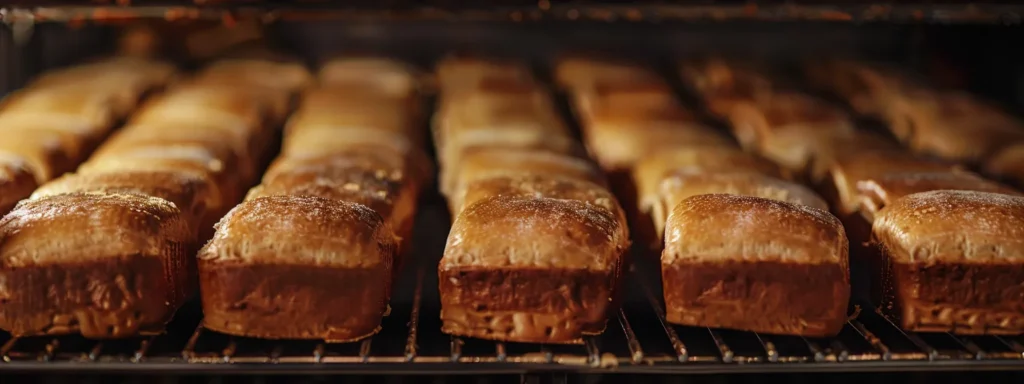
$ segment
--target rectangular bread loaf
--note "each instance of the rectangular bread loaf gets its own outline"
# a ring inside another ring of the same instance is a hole
[[[134,194],[108,194],[76,192],[43,197],[24,201],[0,222],[0,327],[15,336],[52,335],[79,333],[88,338],[118,338],[160,332],[179,306],[195,292],[194,267],[195,236],[173,203],[162,199]]]
[[[614,308],[629,238],[624,215],[611,194],[599,185],[585,181],[549,176],[510,176],[492,178],[471,183],[467,190],[464,207],[455,219],[439,268],[443,331],[449,334],[495,340],[546,343],[579,343],[583,335],[599,333],[604,330],[608,314]]]
[[[233,335],[271,339],[318,339],[333,342],[349,342],[375,335],[388,308],[394,278],[402,263],[401,254],[410,239],[418,194],[431,176],[431,166],[417,145],[422,141],[413,126],[419,106],[416,95],[398,93],[389,85],[347,77],[333,72],[353,65],[369,75],[402,67],[398,62],[354,60],[350,62],[339,59],[320,71],[320,77],[331,80],[305,93],[296,114],[287,121],[282,151],[265,173],[260,184],[249,191],[246,199],[218,224],[214,238],[200,254],[199,269],[205,328]]]
[[[236,207],[218,224],[216,234],[198,255],[205,327],[230,334],[271,339],[319,339],[336,342],[352,341],[377,333],[383,315],[387,314],[396,241],[390,228],[376,212],[364,205],[319,197],[278,195],[253,198]]]
[[[1024,332],[1024,288],[1021,284],[1024,271],[1024,228],[1020,224],[1024,217],[1024,198],[988,192],[966,191],[932,191],[908,195],[893,201],[879,211],[872,226],[873,237],[886,259],[883,271],[887,291],[885,308],[904,330],[924,332],[949,332],[967,335],[989,334],[1014,335]]]
[[[801,205],[756,197],[721,194],[708,194],[689,197],[673,208],[666,225],[665,244],[661,262],[667,320],[673,323],[691,326],[726,328],[764,333],[824,337],[837,335],[846,322],[850,288],[847,253],[848,242],[840,222],[826,211]]]

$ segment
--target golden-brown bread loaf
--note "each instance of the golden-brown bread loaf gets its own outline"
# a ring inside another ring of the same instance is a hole
[[[688,147],[736,147],[735,141],[726,135],[697,123],[683,124],[673,121],[641,120],[609,116],[595,118],[585,137],[587,150],[604,171],[627,171],[648,154],[668,149]]]
[[[203,295],[204,327],[231,334],[274,339],[318,339],[336,342],[346,342],[366,337],[378,332],[382,316],[387,313],[392,280],[392,265],[395,256],[396,240],[389,226],[372,209],[360,204],[309,196],[266,196],[245,201],[232,210],[217,226],[216,236],[199,252],[200,283]]]
[[[677,174],[685,175],[722,172],[733,173],[753,173],[785,178],[784,173],[777,165],[759,156],[744,152],[738,148],[725,146],[721,147],[698,147],[683,146],[651,152],[638,161],[632,169],[632,177],[636,187],[640,211],[648,212],[651,206],[658,200],[659,190],[662,180]]]
[[[32,171],[27,160],[22,157],[15,154],[0,152],[0,215],[5,215],[21,200],[29,196],[32,192],[38,186],[36,176]]]
[[[875,117],[882,117],[889,102],[901,98],[904,91],[921,88],[923,83],[910,74],[888,65],[833,58],[812,60],[804,64],[804,74],[813,85],[831,92],[845,101],[857,114]]]
[[[526,175],[552,175],[589,181],[603,186],[606,185],[604,174],[590,161],[573,156],[538,150],[507,148],[488,148],[482,150],[472,151],[464,154],[460,163],[443,170],[441,177],[441,192],[449,199],[451,212],[457,213],[463,205],[462,202],[467,186],[476,181],[501,176]]]
[[[941,172],[949,172],[955,170],[957,166],[947,163],[923,158],[903,152],[885,151],[870,151],[859,153],[849,153],[836,158],[833,164],[830,168],[829,177],[823,188],[835,211],[841,215],[851,214],[858,210],[861,198],[858,192],[858,182],[881,177],[887,174],[894,173]]]
[[[1008,182],[1019,188],[1024,188],[1024,142],[1006,146],[1001,150],[992,155],[983,165],[983,171],[987,174]]]
[[[738,104],[759,100],[772,94],[773,83],[761,70],[755,69],[756,65],[748,63],[741,63],[733,60],[712,57],[701,59],[682,61],[679,66],[679,74],[684,84],[702,98],[709,111],[719,117],[729,116],[733,107]]]
[[[901,328],[909,331],[940,332],[969,335],[984,334],[1015,335],[1024,332],[1024,308],[1020,299],[1024,294],[1024,287],[1020,283],[1024,274],[1024,225],[1024,197],[976,191],[953,191],[947,190],[912,194],[893,200],[877,214],[872,230],[874,239],[884,254],[883,274],[889,289],[883,306]]]
[[[847,307],[850,294],[847,238],[839,221],[824,210],[764,198],[723,194],[710,194],[689,197],[673,208],[666,225],[665,244],[661,261],[667,320],[679,325],[735,329],[762,333],[825,337],[837,335],[847,320]]]
[[[320,66],[317,76],[320,84],[329,88],[339,87],[354,88],[395,97],[404,98],[416,94],[423,81],[423,75],[420,70],[406,63],[384,57],[364,56],[362,57],[341,57],[329,60]]]
[[[100,194],[133,194],[160,198],[173,203],[180,213],[183,220],[187,222],[197,236],[201,220],[209,207],[221,207],[220,197],[210,192],[217,191],[209,178],[197,173],[186,173],[170,171],[141,171],[119,170],[112,172],[86,172],[74,174],[66,174],[43,185],[32,194],[31,199],[38,199],[56,195],[78,192],[88,192]]]
[[[905,150],[893,139],[883,134],[870,131],[857,129],[845,134],[841,133],[831,137],[814,150],[809,173],[809,181],[815,184],[819,184],[829,176],[829,171],[839,158],[845,158],[868,152],[901,152]]]
[[[23,201],[0,222],[0,327],[16,336],[49,335],[80,333],[87,338],[121,338],[148,332],[159,332],[175,311],[195,291],[194,266],[195,236],[173,203],[162,199],[132,194],[68,193]]]
[[[553,68],[553,78],[562,87],[572,92],[590,92],[600,87],[662,82],[664,80],[656,72],[640,63],[602,57],[593,57],[585,55],[569,55],[558,58],[555,62]]]
[[[382,93],[361,92],[358,88],[334,88],[322,87],[309,90],[303,93],[300,106],[289,118],[286,130],[317,128],[323,127],[336,129],[349,128],[366,128],[404,134],[420,143],[423,138],[422,132],[416,129],[419,118],[417,108],[419,101],[410,95],[394,96]]]
[[[599,86],[590,92],[578,91],[571,94],[575,114],[585,135],[596,121],[602,120],[635,121],[674,121],[684,124],[692,124],[698,122],[697,116],[681,104],[674,91],[666,82],[607,86]]]
[[[451,55],[439,61],[435,66],[435,75],[438,83],[438,87],[446,92],[454,92],[462,90],[475,88],[484,83],[495,80],[522,83],[534,83],[532,72],[528,65],[524,63],[510,60],[476,57],[469,55]]]
[[[658,188],[657,199],[648,208],[648,212],[654,221],[659,242],[663,234],[663,228],[672,209],[687,197],[705,194],[727,194],[758,197],[807,206],[827,212],[829,207],[825,201],[810,189],[799,184],[762,174],[745,172],[731,173],[727,171],[722,173],[676,174],[663,179]]]
[[[254,58],[230,58],[218,60],[203,68],[192,80],[199,84],[245,93],[259,101],[266,109],[267,115],[272,125],[280,123],[291,109],[293,95],[312,83],[313,77],[302,63],[291,60],[271,60],[261,57]]]
[[[71,138],[56,132],[41,131],[37,132],[25,131],[5,132],[3,138],[0,142],[0,152],[14,154],[25,160],[27,165],[36,178],[37,182],[41,184],[74,168],[76,158],[80,153],[79,143]]]
[[[952,161],[973,164],[981,163],[989,156],[1008,145],[1024,141],[1024,124],[995,106],[965,93],[930,91],[904,92],[906,96],[890,102],[885,111],[885,120],[888,127],[897,138],[913,151],[921,154],[938,157]]]
[[[583,335],[603,332],[608,314],[617,304],[618,286],[629,242],[629,235],[624,214],[612,195],[605,188],[589,182],[565,178],[538,176],[517,176],[485,179],[469,185],[465,206],[456,217],[439,268],[443,331],[455,335],[516,342],[579,343]]]
[[[838,137],[853,135],[854,127],[850,118],[838,108],[807,95],[796,93],[776,93],[759,102],[739,103],[732,108],[728,118],[733,132],[743,148],[757,153],[775,162],[784,168],[801,175],[809,172],[817,150],[825,147]]]

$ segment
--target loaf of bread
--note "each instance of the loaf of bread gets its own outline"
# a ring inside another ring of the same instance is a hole
[[[921,154],[969,164],[979,164],[1003,147],[1024,140],[1024,124],[996,106],[965,93],[927,90],[914,92],[904,92],[905,96],[891,102],[887,108],[884,117],[888,127],[901,142],[913,151]]]
[[[763,99],[773,94],[774,83],[763,70],[755,65],[718,57],[709,57],[700,59],[686,60],[679,64],[679,73],[683,84],[704,101],[706,107],[714,115],[724,118],[730,115],[735,105]]]
[[[636,163],[632,170],[632,175],[637,191],[639,207],[642,212],[649,212],[659,199],[660,187],[663,180],[674,175],[690,175],[728,173],[751,173],[783,178],[789,178],[778,166],[764,158],[742,151],[738,148],[725,146],[719,147],[680,146],[680,147],[651,152]]]
[[[909,195],[893,200],[878,212],[872,227],[873,237],[887,261],[882,266],[888,293],[884,307],[900,327],[908,331],[941,332],[968,335],[986,334],[1015,335],[1024,332],[1024,310],[1020,299],[1024,293],[1020,278],[1024,272],[1024,228],[1020,224],[1024,218],[1024,197],[973,191],[932,191]]]
[[[310,196],[275,195],[253,198],[234,208],[217,226],[216,235],[199,253],[205,327],[231,334],[274,339],[322,339],[334,342],[348,342],[371,335],[378,331],[381,317],[387,313],[396,240],[387,224],[371,209],[361,204]]]
[[[49,335],[80,333],[87,338],[116,338],[133,336],[140,333],[159,332],[175,311],[194,291],[193,259],[191,255],[195,250],[195,236],[173,203],[163,199],[135,194],[74,192],[43,197],[22,202],[0,222],[0,327],[16,336]]]
[[[804,63],[804,73],[809,83],[816,87],[830,92],[844,100],[857,114],[878,118],[882,117],[889,102],[903,97],[903,92],[923,88],[923,81],[909,73],[887,64],[873,63],[844,59],[829,58],[812,60]]]
[[[875,152],[903,152],[904,150],[894,139],[882,133],[859,129],[848,132],[841,132],[831,136],[813,151],[808,177],[810,182],[819,185],[828,178],[831,167],[840,159],[858,155],[862,153]]]
[[[463,205],[455,220],[439,268],[443,331],[455,335],[507,341],[549,343],[576,343],[585,334],[602,333],[607,317],[617,301],[618,286],[629,243],[629,236],[624,214],[613,196],[604,187],[585,181],[547,176],[494,177],[470,183]]]
[[[680,325],[725,328],[765,333],[820,337],[835,336],[846,322],[850,287],[847,250],[848,241],[839,221],[824,210],[764,198],[723,194],[708,194],[689,197],[673,208],[666,225],[665,246],[661,260],[667,321]]]
[[[989,157],[982,166],[983,171],[987,174],[999,179],[1004,180],[1019,188],[1024,188],[1024,142],[1009,145],[1005,147]]]
[[[419,147],[422,135],[414,129],[418,116],[417,96],[397,91],[391,80],[360,79],[336,72],[346,68],[357,68],[367,74],[389,72],[404,66],[399,62],[355,60],[351,62],[334,61],[317,76],[323,81],[304,93],[296,113],[286,123],[283,148],[257,186],[216,226],[216,234],[199,255],[199,271],[205,328],[233,335],[272,339],[318,339],[334,342],[349,342],[375,335],[388,308],[393,282],[403,263],[401,253],[408,246],[419,193],[430,178],[431,169]]]
[[[908,174],[924,172],[950,172],[958,167],[946,162],[927,159],[904,152],[892,151],[867,151],[858,153],[850,153],[837,157],[830,168],[829,177],[822,188],[833,206],[834,210],[841,215],[851,214],[858,211],[861,199],[858,188],[858,183],[865,181],[882,177],[888,174]]]
[[[343,86],[361,89],[369,89],[375,94],[381,94],[400,98],[414,96],[423,84],[424,76],[420,70],[407,63],[400,62],[389,58],[372,56],[340,57],[329,60],[322,64],[317,75],[320,85],[330,88],[334,88]]]
[[[854,127],[850,117],[834,106],[804,94],[789,92],[778,92],[759,102],[738,103],[732,108],[728,118],[732,130],[743,148],[761,155],[771,160],[788,170],[800,175],[809,174],[817,150],[824,148],[837,137],[852,135]]]

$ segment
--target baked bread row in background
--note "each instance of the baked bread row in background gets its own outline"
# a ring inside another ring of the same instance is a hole
[[[872,282],[873,300],[908,331],[948,331],[967,334],[1017,334],[1023,330],[1019,280],[1022,257],[1017,240],[1022,201],[1017,191],[965,170],[954,161],[978,164],[951,152],[941,161],[927,158],[944,152],[908,145],[918,156],[906,151],[882,135],[860,129],[843,110],[808,93],[791,88],[760,68],[719,59],[682,62],[679,72],[684,84],[702,99],[706,111],[727,125],[743,150],[776,163],[782,172],[737,152],[732,143],[711,138],[714,134],[675,107],[649,101],[661,111],[627,119],[628,127],[619,128],[601,115],[586,93],[645,93],[639,100],[670,100],[654,75],[640,65],[579,59],[562,61],[557,78],[568,84],[587,137],[600,137],[603,131],[621,131],[618,141],[588,140],[590,152],[611,172],[632,172],[619,182],[640,195],[636,210],[653,216],[658,240],[664,232],[662,271],[668,320],[679,324],[731,328],[762,332],[819,336],[837,333],[845,320],[846,258],[842,228],[831,215],[799,205],[822,208],[822,200],[806,189],[778,177],[809,183],[823,194],[850,233],[853,265],[870,276],[855,275],[854,284]],[[1016,122],[991,105],[946,121],[938,115],[968,104],[987,105],[961,93],[947,109],[924,107],[887,113],[890,130],[902,129],[891,121],[918,118],[920,136],[933,129],[947,132],[946,144],[955,148],[959,136],[980,135],[973,141],[1012,144]],[[900,105],[891,93],[849,101],[862,111],[865,104]],[[641,148],[645,156],[622,157],[625,148]],[[834,81],[855,90],[869,88],[846,79]],[[704,195],[679,201],[689,193],[716,193],[750,196]],[[944,91],[932,90],[931,100],[949,100]],[[807,211],[804,222],[793,219],[794,212]],[[665,121],[682,129],[659,130]],[[618,104],[615,114],[634,113]],[[764,199],[796,202],[799,206],[770,202]],[[912,96],[930,95],[921,87]],[[591,85],[580,82],[587,74]]]
[[[335,342],[348,342],[374,335],[387,312],[393,283],[402,263],[401,250],[408,247],[419,194],[429,181],[431,170],[422,151],[425,133],[420,131],[421,103],[416,87],[416,72],[400,63],[373,59],[338,59],[321,67],[316,84],[302,95],[298,109],[289,117],[284,133],[282,150],[264,175],[260,184],[249,191],[246,199],[217,224],[215,236],[198,255],[204,327],[229,334],[274,339],[320,339]]]
[[[582,59],[562,60],[556,78],[571,94],[589,150],[611,175],[618,175],[622,195],[635,195],[636,227],[645,221],[654,223],[645,236],[652,246],[664,239],[661,267],[667,321],[682,325],[736,329],[768,333],[831,337],[839,332],[847,320],[849,285],[846,235],[839,221],[828,213],[828,205],[811,190],[787,179],[791,172],[744,150],[727,134],[709,126],[676,98],[674,90],[652,70],[628,63],[598,62]],[[632,100],[620,104],[604,100]]]
[[[290,107],[290,95],[307,81],[303,67],[256,60],[228,60],[212,64],[195,75],[176,79],[165,91],[149,98],[140,109],[130,114],[125,125],[106,141],[75,171],[44,184],[0,221],[5,296],[0,311],[0,326],[16,336],[76,333],[92,338],[116,338],[161,331],[177,309],[197,292],[195,252],[205,231],[241,198],[241,194],[252,184],[275,147],[275,128]],[[121,83],[106,85],[123,100],[139,100],[143,90],[167,84],[175,70],[168,64],[127,59],[114,59],[98,64],[102,69],[80,66],[41,76],[34,84],[51,81],[66,84],[111,76]],[[116,104],[114,110],[128,116],[129,106]],[[123,82],[132,73],[138,81]],[[256,81],[268,77],[276,80],[270,83]],[[31,85],[20,93],[33,91]]]
[[[583,157],[583,151],[545,88],[535,78],[524,63],[453,57],[438,64],[439,102],[432,126],[439,159],[442,191],[453,214],[453,223],[438,270],[443,331],[453,335],[505,341],[564,344],[582,342],[582,336],[603,333],[609,315],[616,309],[630,241],[626,218],[614,195],[607,189],[601,172]]]

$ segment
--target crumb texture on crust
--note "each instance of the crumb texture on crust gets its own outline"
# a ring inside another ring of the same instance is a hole
[[[841,223],[827,211],[800,205],[756,197],[721,194],[696,195],[686,199],[673,208],[666,225],[665,248],[662,257],[662,265],[669,265],[680,262],[742,261],[775,261],[812,264],[831,263],[847,264],[848,241]]]
[[[693,175],[681,175],[668,178],[662,182],[660,192],[669,207],[673,207],[686,198],[692,196],[713,193],[728,194],[758,197],[808,206],[824,211],[828,211],[828,205],[813,191],[802,185],[772,177],[751,173],[704,173]]]
[[[338,201],[308,196],[266,196],[248,200],[232,209],[216,226],[214,238],[203,248],[198,257],[203,263],[230,263],[295,264],[358,268],[391,263],[396,239],[391,229],[376,212],[362,204]]]
[[[1020,225],[1024,220],[1024,197],[986,192],[943,190],[912,194],[896,200],[879,212],[873,224],[873,236],[887,252],[894,263],[947,262],[984,263],[994,262],[1019,264],[1024,263],[1024,226]]]
[[[0,261],[5,268],[12,268],[80,262],[91,260],[134,256],[147,257],[160,257],[166,254],[166,243],[171,242],[186,244],[194,241],[192,232],[173,203],[160,198],[131,194],[108,194],[76,192],[23,201],[9,214],[0,221],[0,237],[3,241],[0,250]]]
[[[513,266],[604,270],[614,267],[629,243],[624,214],[611,194],[597,184],[569,179],[523,176],[498,178],[486,180],[479,198],[467,199],[466,205],[453,224],[440,266],[442,270],[458,268],[489,268]]]

